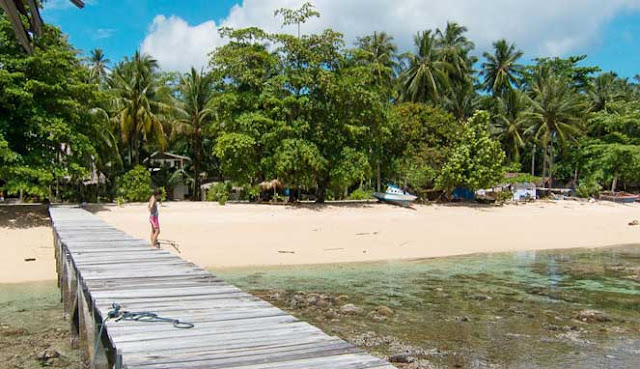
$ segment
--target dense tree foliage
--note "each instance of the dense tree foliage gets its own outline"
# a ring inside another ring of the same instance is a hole
[[[62,200],[94,200],[98,197],[112,198],[143,176],[140,165],[155,151],[169,151],[192,158],[187,168],[163,168],[152,173],[154,185],[169,188],[179,180],[191,187],[191,198],[200,199],[200,184],[204,181],[232,182],[236,186],[254,190],[262,182],[278,179],[289,191],[292,202],[302,193],[320,200],[345,197],[354,190],[381,190],[384,183],[395,183],[422,194],[431,189],[447,192],[457,187],[476,189],[498,184],[506,170],[517,170],[540,176],[546,185],[571,186],[588,195],[600,190],[639,189],[640,183],[640,90],[637,83],[587,65],[585,56],[539,58],[524,66],[524,53],[506,39],[497,40],[481,59],[464,26],[450,21],[443,29],[417,30],[413,49],[401,55],[392,35],[381,31],[359,37],[350,46],[339,32],[329,29],[316,33],[304,32],[307,19],[321,16],[310,3],[301,8],[276,10],[274,16],[282,21],[284,33],[270,33],[257,28],[219,30],[228,43],[210,51],[208,68],[183,74],[160,70],[153,56],[138,53],[113,64],[99,48],[82,60],[56,27],[46,26],[32,56],[24,54],[4,16],[0,20],[0,186],[7,194]],[[135,200],[150,191],[145,183]]]

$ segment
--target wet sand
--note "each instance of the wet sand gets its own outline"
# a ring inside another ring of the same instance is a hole
[[[640,226],[628,226],[629,221],[640,218],[640,204],[624,205],[605,202],[592,203],[568,201],[502,206],[426,205],[408,209],[381,204],[330,206],[276,206],[241,204],[218,205],[214,203],[165,203],[160,209],[161,238],[177,242],[185,258],[205,267],[233,267],[259,265],[295,265],[352,262],[439,257],[475,253],[605,246],[640,243]],[[145,204],[130,204],[120,207],[116,206],[94,207],[93,211],[109,223],[135,236],[148,239],[150,230]]]

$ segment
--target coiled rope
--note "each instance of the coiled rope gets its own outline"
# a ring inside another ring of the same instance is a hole
[[[154,323],[160,322],[171,323],[175,328],[182,329],[189,329],[194,327],[194,323],[180,321],[179,319],[176,319],[161,317],[155,313],[147,311],[135,312],[130,312],[122,309],[121,305],[115,302],[112,305],[112,309],[108,312],[107,317],[101,325],[96,341],[94,349],[94,355],[91,368],[95,366],[95,362],[100,341],[106,324],[109,320],[113,320],[117,322],[122,321],[132,321]]]

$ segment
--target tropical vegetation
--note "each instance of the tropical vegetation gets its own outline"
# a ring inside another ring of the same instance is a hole
[[[200,200],[202,183],[219,182],[208,198],[226,200],[223,189],[246,188],[254,199],[261,183],[278,179],[292,201],[309,196],[320,202],[336,198],[359,198],[392,182],[420,194],[435,193],[445,197],[458,187],[478,189],[504,182],[505,171],[527,172],[549,186],[569,186],[586,196],[601,190],[632,190],[640,188],[640,79],[631,80],[586,64],[586,56],[539,58],[525,64],[523,51],[506,39],[497,40],[489,51],[480,54],[462,25],[449,21],[442,29],[417,30],[412,49],[401,54],[393,36],[383,31],[361,36],[352,44],[331,28],[318,33],[304,32],[307,19],[320,16],[311,3],[299,9],[278,9],[274,15],[283,23],[282,33],[270,33],[259,28],[219,29],[228,42],[210,51],[208,67],[183,73],[161,70],[153,56],[138,53],[114,63],[98,48],[82,59],[57,27],[46,25],[32,55],[24,53],[4,16],[0,20],[0,188],[6,195],[55,201],[93,201],[121,197],[134,202],[148,196],[152,186],[171,188],[178,178],[189,185],[191,199]],[[145,167],[151,153],[168,151],[191,158],[187,167],[149,172]]]

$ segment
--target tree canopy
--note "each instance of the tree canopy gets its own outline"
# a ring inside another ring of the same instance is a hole
[[[380,190],[384,183],[394,183],[421,194],[432,189],[446,192],[458,187],[477,189],[500,183],[506,170],[518,169],[540,177],[548,184],[632,190],[639,189],[640,101],[639,80],[630,80],[588,64],[585,56],[538,58],[526,64],[524,52],[507,39],[497,40],[489,50],[477,50],[464,25],[449,21],[443,28],[416,30],[413,48],[402,53],[391,34],[381,30],[349,40],[331,28],[311,33],[305,23],[321,15],[310,2],[297,9],[275,9],[274,16],[283,26],[273,33],[255,27],[219,29],[227,43],[210,50],[208,67],[183,73],[160,70],[154,56],[138,53],[114,62],[99,48],[82,58],[57,27],[45,26],[32,54],[25,54],[4,15],[0,20],[0,189],[9,195],[54,200],[112,199],[123,191],[125,173],[139,179],[147,158],[158,150],[190,157],[186,168],[163,168],[151,174],[155,186],[171,187],[179,178],[189,186],[192,199],[201,199],[200,186],[203,182],[227,182],[254,191],[260,183],[276,180],[289,190],[291,202],[301,193],[321,201],[343,197],[356,190]]]

